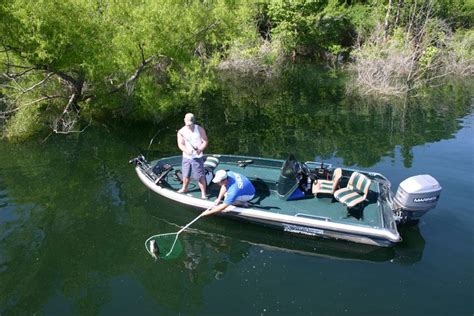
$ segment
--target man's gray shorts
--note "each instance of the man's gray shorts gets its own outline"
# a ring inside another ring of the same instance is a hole
[[[203,164],[204,160],[204,157],[191,159],[182,157],[182,173],[183,177],[189,177],[191,172],[192,172],[192,177],[194,180],[198,180],[204,177],[205,177],[205,173]]]

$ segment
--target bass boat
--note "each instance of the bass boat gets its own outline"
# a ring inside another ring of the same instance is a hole
[[[229,206],[220,215],[276,228],[292,234],[336,239],[377,246],[388,247],[399,243],[402,239],[397,229],[399,225],[418,222],[420,217],[436,206],[442,188],[436,179],[429,175],[419,175],[411,177],[401,182],[395,194],[391,192],[391,185],[388,179],[379,173],[357,170],[348,168],[334,167],[330,164],[312,161],[300,162],[292,155],[286,160],[230,155],[207,155],[204,164],[206,171],[207,193],[210,199],[202,199],[199,187],[191,182],[188,193],[177,193],[182,184],[181,167],[182,156],[172,156],[149,162],[141,155],[131,160],[139,179],[150,189],[164,197],[185,205],[189,205],[202,211],[212,206],[218,194],[220,187],[211,181],[217,168],[242,174],[251,180],[256,190],[255,196],[247,207]]]

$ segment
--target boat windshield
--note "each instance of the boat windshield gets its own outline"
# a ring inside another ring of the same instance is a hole
[[[298,185],[300,178],[301,180],[300,164],[293,155],[290,155],[287,160],[283,164],[278,183],[278,194],[281,196],[286,196],[293,189]]]

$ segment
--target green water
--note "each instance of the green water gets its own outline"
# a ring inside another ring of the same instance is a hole
[[[135,124],[117,127],[95,124],[80,134],[50,137],[21,144],[0,143],[0,315],[303,315],[471,315],[474,311],[474,240],[472,198],[474,194],[474,121],[472,86],[444,85],[420,98],[397,103],[365,101],[345,96],[345,87],[341,78],[302,67],[268,80],[230,77],[222,78],[221,89],[206,96],[200,105],[178,112],[175,117],[155,125]],[[301,160],[314,159],[381,172],[391,180],[394,190],[405,178],[418,174],[431,174],[441,183],[443,190],[438,206],[424,217],[418,226],[401,228],[403,242],[393,248],[376,248],[345,242],[299,238],[276,231],[217,217],[202,218],[180,236],[182,254],[174,260],[153,260],[144,249],[144,241],[151,235],[176,231],[196,217],[196,210],[169,202],[146,190],[127,161],[141,151],[153,158],[178,153],[175,143],[175,130],[180,128],[185,110],[192,110],[207,130],[210,141],[210,152],[283,158],[291,151]],[[148,150],[149,141],[157,134]]]

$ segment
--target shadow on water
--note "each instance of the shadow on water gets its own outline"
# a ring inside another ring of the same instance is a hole
[[[421,260],[425,243],[418,226],[402,227],[401,232],[404,237],[404,241],[395,247],[385,248],[342,241],[300,235],[296,236],[273,228],[269,228],[230,218],[205,217],[192,228],[188,229],[187,236],[180,236],[180,240],[185,240],[181,256],[190,260],[200,251],[196,249],[204,249],[208,252],[207,246],[213,244],[212,251],[216,254],[226,254],[234,258],[243,258],[248,256],[251,247],[255,247],[275,252],[288,253],[340,260],[353,260],[371,262],[391,262],[403,265],[411,265]],[[158,221],[165,223],[168,230],[156,233],[165,233],[180,229],[180,227],[186,225],[181,216],[193,217],[198,211],[191,207],[179,206],[161,197],[152,197],[150,201],[149,212]],[[155,205],[161,204],[164,214],[156,215]],[[186,244],[193,244],[193,246],[187,249]],[[192,235],[198,236],[198,238],[190,237]],[[233,244],[230,249],[227,244]],[[202,257],[203,253],[197,256]],[[224,245],[221,249],[220,245]]]

